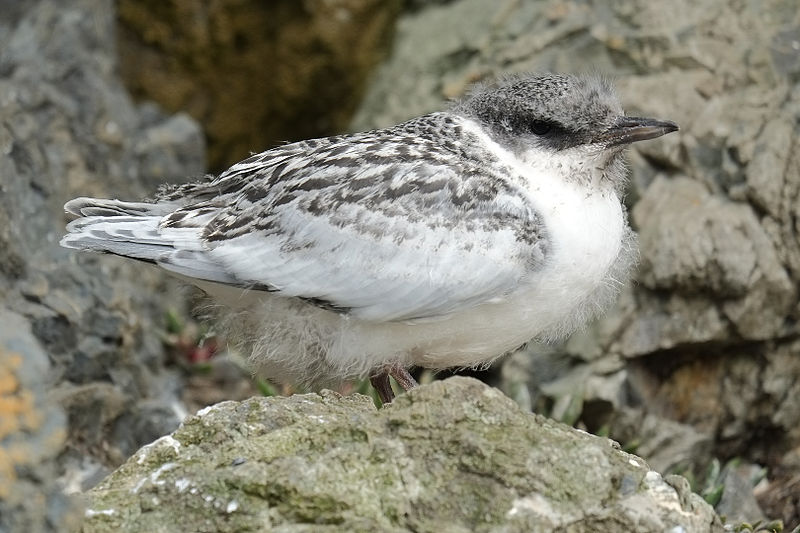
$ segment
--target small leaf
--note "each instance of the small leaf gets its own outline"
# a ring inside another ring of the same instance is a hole
[[[701,494],[705,501],[711,505],[712,507],[717,505],[721,499],[724,491],[724,485],[718,485],[708,489],[704,490],[702,494]]]
[[[628,443],[624,444],[622,448],[625,452],[632,454],[636,454],[636,452],[641,444],[641,440],[637,438]]]
[[[262,395],[266,397],[278,396],[276,389],[268,382],[260,378],[256,378],[255,380],[257,388]]]
[[[183,330],[184,326],[178,315],[176,311],[172,309],[168,309],[165,313],[165,317],[166,327],[167,332],[174,334],[179,333]]]
[[[758,531],[764,531],[772,533],[782,533],[784,528],[783,522],[780,520],[775,520],[760,526]]]
[[[709,465],[706,476],[703,491],[705,493],[716,489],[716,487],[718,484],[718,479],[720,474],[721,468],[720,462],[715,457]]]

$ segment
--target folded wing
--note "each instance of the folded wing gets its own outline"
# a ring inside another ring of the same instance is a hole
[[[91,216],[72,223],[63,245],[95,249],[151,261],[171,271],[204,280],[276,292],[288,297],[296,297],[367,320],[384,321],[425,319],[450,314],[484,302],[501,300],[544,262],[548,244],[539,218],[506,177],[483,173],[475,161],[467,161],[418,135],[389,130],[391,134],[379,144],[360,143],[356,137],[331,138],[318,146],[305,144],[302,157],[295,157],[298,145],[289,145],[256,156],[233,167],[214,181],[196,187],[198,203],[185,202],[193,189],[183,189],[183,207],[175,207],[176,195],[161,200],[174,208],[164,216],[154,207],[140,219],[123,209],[117,217],[105,207],[82,206]]]

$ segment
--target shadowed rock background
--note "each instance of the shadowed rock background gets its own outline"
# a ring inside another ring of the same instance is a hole
[[[478,377],[501,388],[522,407],[617,440],[662,473],[682,473],[731,521],[781,517],[790,528],[800,523],[800,308],[797,289],[800,270],[800,13],[795,0],[674,2],[503,1],[461,0],[439,2],[354,0],[261,3],[233,0],[212,3],[91,0],[0,2],[0,463],[0,531],[49,531],[76,526],[85,512],[74,494],[92,487],[141,446],[176,429],[185,414],[208,402],[258,394],[239,367],[223,354],[211,359],[209,377],[187,369],[184,355],[196,356],[197,340],[172,322],[188,322],[190,293],[167,276],[128,261],[63,251],[56,246],[65,222],[61,205],[74,196],[146,197],[161,183],[186,180],[282,141],[387,125],[439,108],[477,80],[529,70],[598,71],[614,76],[627,112],[676,120],[682,132],[631,150],[631,221],[640,236],[641,258],[637,277],[608,316],[559,347],[529,346]],[[415,401],[436,403],[424,391]]]
[[[383,56],[392,35],[393,23],[401,7],[400,0],[319,0],[266,2],[250,1],[195,2],[188,0],[120,0],[118,4],[120,71],[127,86],[135,97],[155,100],[170,112],[187,111],[202,124],[209,142],[208,161],[211,170],[218,172],[247,157],[250,153],[281,142],[299,140],[338,133],[345,129],[365,90],[365,78]]]
[[[680,134],[636,146],[630,155],[632,185],[627,200],[641,245],[640,268],[634,284],[626,288],[613,312],[560,347],[531,346],[501,363],[496,383],[519,402],[564,421],[607,434],[648,459],[655,470],[684,472],[702,485],[725,487],[717,510],[731,517],[753,517],[757,502],[737,493],[737,487],[752,487],[766,467],[767,476],[755,489],[764,514],[800,524],[800,311],[797,289],[800,272],[800,15],[796,2],[679,1],[666,4],[632,1],[597,3],[560,1],[492,3],[464,0],[405,14],[399,22],[391,57],[379,69],[352,123],[356,130],[381,126],[437,108],[443,99],[460,95],[470,82],[511,72],[546,70],[575,72],[598,71],[613,76],[628,114],[671,118],[681,125]],[[715,460],[732,463],[715,479],[706,473]]]

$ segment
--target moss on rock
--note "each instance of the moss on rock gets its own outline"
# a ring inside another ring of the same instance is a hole
[[[177,524],[186,531],[505,531],[664,531],[677,527],[686,532],[722,531],[721,524],[711,508],[680,483],[667,483],[640,459],[621,451],[616,444],[526,412],[498,391],[472,379],[458,377],[416,388],[386,408],[377,411],[369,398],[358,395],[344,397],[332,392],[219,403],[188,419],[176,432],[145,447],[90,493],[85,531],[174,531]]]

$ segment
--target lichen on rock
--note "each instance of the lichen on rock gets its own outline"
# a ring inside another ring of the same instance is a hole
[[[343,396],[330,392],[219,403],[186,420],[177,431],[138,451],[126,464],[88,493],[88,509],[84,531],[169,531],[176,519],[184,530],[199,531],[453,531],[520,532],[565,530],[580,532],[642,532],[684,531],[693,533],[722,531],[721,523],[709,505],[691,491],[683,478],[663,479],[641,459],[621,451],[613,441],[582,432],[524,411],[499,391],[471,378],[456,377],[419,387],[397,398],[390,406],[377,410],[370,399],[361,395]]]
[[[352,124],[354,129],[384,126],[439,107],[446,99],[461,96],[473,81],[526,71],[597,72],[613,78],[628,115],[669,117],[680,125],[680,133],[633,147],[629,154],[631,182],[626,198],[642,247],[637,281],[624,289],[616,307],[598,322],[560,347],[543,349],[535,344],[505,360],[512,367],[502,387],[525,401],[592,430],[603,428],[619,439],[624,433],[657,455],[660,464],[693,463],[687,467],[700,477],[714,455],[724,460],[737,458],[797,477],[798,423],[773,414],[800,411],[800,396],[773,394],[788,387],[777,373],[799,380],[796,365],[776,366],[788,354],[800,358],[800,307],[797,300],[800,281],[800,150],[797,119],[800,114],[800,13],[795,0],[742,3],[735,0],[648,2],[637,0],[605,3],[572,1],[491,3],[478,0],[428,3],[400,16],[390,58],[379,67]],[[626,421],[626,409],[636,409],[665,422],[643,442],[615,420]],[[672,422],[681,425],[690,442],[706,442],[690,459],[682,446],[671,446],[677,455],[668,460],[658,445],[674,438]],[[790,525],[800,522],[798,499],[761,500]],[[792,484],[760,494],[792,492]]]

